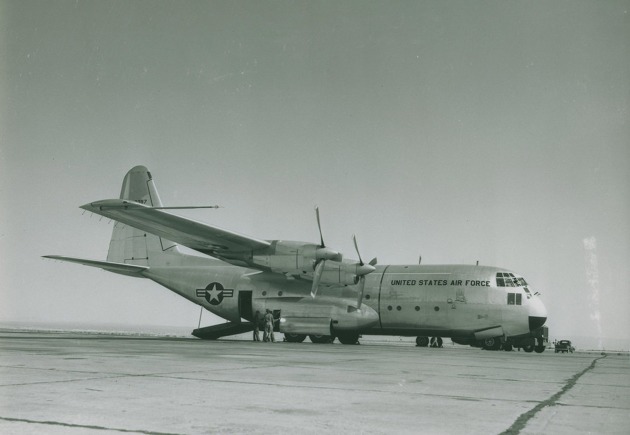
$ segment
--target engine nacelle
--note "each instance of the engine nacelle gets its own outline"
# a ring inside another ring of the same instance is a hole
[[[326,262],[321,278],[320,283],[330,285],[334,284],[349,285],[354,285],[358,282],[359,278],[356,273],[356,269],[353,264],[347,264],[335,262]]]
[[[341,262],[343,257],[341,253],[328,248],[323,248],[316,244],[291,241],[273,241],[264,254],[254,255],[252,259],[254,264],[268,268],[273,272],[286,274],[294,276],[302,276],[312,274],[316,263],[323,260],[334,262]]]

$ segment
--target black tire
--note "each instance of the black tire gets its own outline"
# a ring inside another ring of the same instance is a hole
[[[309,337],[312,343],[323,344],[328,344],[333,342],[334,341],[334,337],[333,336],[325,335],[309,335]]]
[[[545,349],[545,346],[543,345],[536,345],[534,349],[536,353],[543,353]]]
[[[527,344],[522,347],[525,352],[530,353],[534,351],[534,345],[532,344]]]
[[[510,343],[504,343],[502,347],[504,351],[512,351],[513,349],[513,345]]]
[[[501,347],[501,341],[499,338],[495,337],[491,337],[483,340],[483,349],[488,350],[494,350],[492,351],[499,350]]]
[[[416,345],[419,347],[428,347],[429,343],[429,337],[419,336],[416,339]]]
[[[359,334],[355,334],[349,333],[351,334],[342,334],[337,336],[337,340],[338,339],[340,343],[347,345],[354,345],[358,344]]]
[[[302,334],[296,334],[284,333],[284,336],[287,342],[295,343],[299,343],[303,342],[306,338],[306,335]]]

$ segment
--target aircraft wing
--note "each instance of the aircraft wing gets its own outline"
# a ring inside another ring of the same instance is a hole
[[[89,203],[79,207],[86,210],[109,218],[131,226],[222,260],[235,265],[244,266],[252,266],[251,259],[253,253],[262,252],[271,246],[269,242],[243,235],[162,211],[162,210],[132,201],[117,199],[112,199]]]

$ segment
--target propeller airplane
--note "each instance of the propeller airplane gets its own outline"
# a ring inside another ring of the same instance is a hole
[[[543,352],[542,329],[547,317],[547,312],[537,292],[532,291],[522,276],[501,268],[475,265],[378,265],[376,257],[366,264],[360,255],[356,235],[352,237],[358,260],[345,259],[341,253],[328,247],[323,238],[319,210],[315,207],[320,243],[258,239],[172,214],[171,209],[214,208],[219,206],[164,207],[159,197],[152,175],[145,166],[136,166],[125,175],[120,198],[90,202],[80,208],[116,221],[106,261],[51,255],[45,257],[99,268],[123,275],[150,279],[229,322],[193,330],[193,336],[214,339],[253,330],[254,313],[271,310],[278,321],[276,328],[291,342],[302,342],[308,335],[313,342],[331,342],[336,338],[343,344],[356,344],[361,335],[415,336],[418,346],[428,346],[431,336],[439,345],[447,336],[457,343],[493,349],[520,347],[527,351]],[[203,255],[182,253],[181,244]]]

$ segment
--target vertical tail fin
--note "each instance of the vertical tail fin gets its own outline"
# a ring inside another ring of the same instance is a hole
[[[167,256],[180,254],[176,244],[156,236],[123,224],[117,221],[113,230],[108,253],[107,261],[145,266],[158,266],[164,263]],[[136,166],[125,175],[122,185],[120,198],[137,202],[150,206],[157,207],[163,206],[150,173],[145,166]]]

